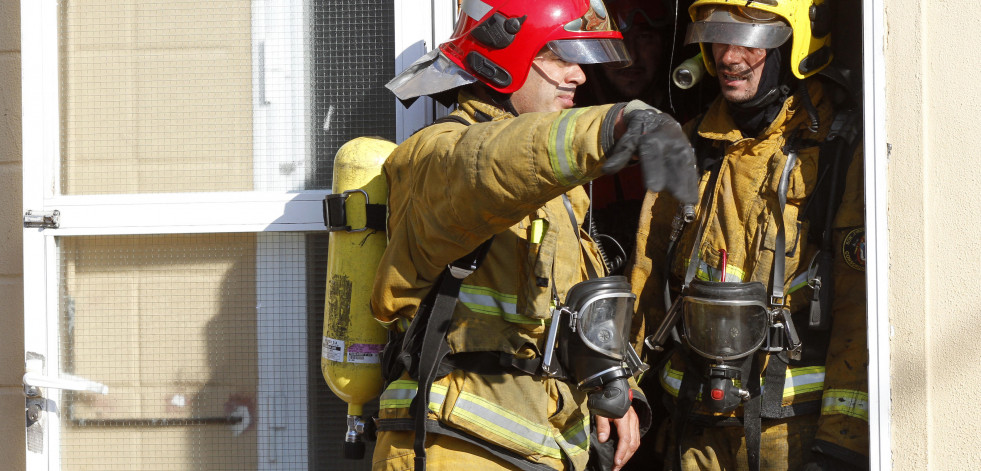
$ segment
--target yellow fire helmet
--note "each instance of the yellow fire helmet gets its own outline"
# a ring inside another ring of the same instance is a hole
[[[706,44],[717,43],[731,44],[747,47],[768,49],[778,47],[792,37],[790,56],[791,69],[797,78],[805,78],[818,72],[831,62],[830,34],[831,26],[829,4],[824,0],[700,0],[696,0],[688,9],[693,22],[687,27],[686,44],[699,43],[706,68],[711,75],[716,75],[711,48],[706,48]]]

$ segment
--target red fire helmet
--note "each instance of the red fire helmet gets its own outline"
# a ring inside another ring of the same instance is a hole
[[[630,59],[622,40],[622,36],[602,0],[463,0],[459,19],[452,37],[439,46],[439,51],[451,61],[496,91],[503,93],[513,93],[524,84],[534,58],[546,47],[564,61],[579,64],[603,63],[610,62],[628,64]]]

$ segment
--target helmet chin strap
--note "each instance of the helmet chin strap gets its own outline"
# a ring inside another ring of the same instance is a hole
[[[781,85],[784,85],[785,79],[782,75],[781,51],[777,48],[767,50],[765,62],[762,72],[758,90],[754,97],[747,101],[738,103],[730,103],[733,108],[744,111],[758,110],[765,107],[781,96]],[[785,91],[782,95],[786,95]]]
[[[729,103],[731,112],[743,134],[749,136],[755,136],[774,119],[792,90],[788,84],[791,78],[782,63],[782,51],[778,48],[768,49],[759,85],[756,95],[748,101],[737,103]]]
[[[520,115],[519,114],[511,102],[511,94],[502,93],[492,88],[486,84],[480,81],[473,84],[474,90],[478,97],[483,97],[496,106],[516,116]]]
[[[554,86],[561,91],[567,91],[574,92],[576,87],[565,87],[561,86],[560,82],[551,77],[551,76],[533,61],[531,64],[531,68],[537,72],[546,82]]]

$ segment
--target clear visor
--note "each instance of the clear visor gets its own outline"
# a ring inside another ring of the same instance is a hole
[[[752,8],[736,7],[706,7],[699,10],[693,23],[688,26],[685,44],[700,43],[708,43],[731,44],[745,47],[769,49],[782,45],[792,34],[792,28],[774,13]]]
[[[633,309],[634,297],[631,293],[611,293],[602,295],[590,300],[579,311],[578,329],[581,337],[589,347],[598,352],[619,360],[623,360],[623,350],[627,346]]]
[[[744,357],[756,351],[765,341],[768,329],[769,319],[768,311],[764,303],[751,301],[736,301],[687,297],[684,302],[683,311],[683,326],[686,338],[691,348],[703,357],[725,361]]]
[[[554,40],[547,43],[548,48],[564,61],[577,64],[611,63],[615,66],[626,66],[630,64],[631,60],[626,47],[622,40],[609,38],[596,38],[594,39],[576,39]]]

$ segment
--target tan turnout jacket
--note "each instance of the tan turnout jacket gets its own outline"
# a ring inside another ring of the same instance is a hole
[[[459,109],[453,113],[474,124],[468,126],[455,122],[438,123],[422,129],[398,147],[383,166],[390,188],[389,243],[376,276],[372,301],[375,318],[393,328],[403,328],[447,264],[467,254],[494,235],[489,253],[478,270],[464,280],[447,340],[453,353],[486,351],[510,353],[524,359],[541,356],[554,293],[562,300],[568,289],[592,272],[603,276],[604,269],[593,241],[581,228],[589,201],[580,185],[602,174],[600,167],[612,141],[611,129],[603,125],[612,105],[545,113],[529,113],[517,117],[461,92]],[[587,460],[589,421],[584,394],[564,382],[525,375],[483,375],[457,370],[433,384],[429,416],[444,425],[506,449],[529,460],[563,470],[566,458],[575,470],[583,469]],[[418,384],[405,375],[386,389],[381,398],[381,420],[409,418],[407,409]],[[574,223],[561,195],[566,195],[575,218]],[[490,121],[477,123],[479,115]]]

